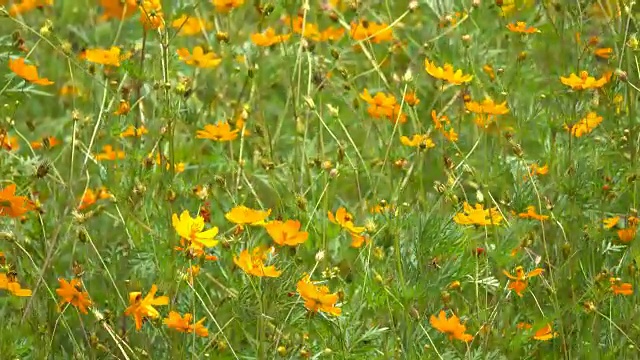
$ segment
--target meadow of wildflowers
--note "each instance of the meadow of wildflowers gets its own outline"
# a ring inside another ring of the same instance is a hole
[[[640,138],[640,44],[636,32],[640,10],[633,0],[76,0],[0,0],[0,309],[0,359],[596,359],[640,358],[640,315],[637,292],[640,246],[637,239]]]

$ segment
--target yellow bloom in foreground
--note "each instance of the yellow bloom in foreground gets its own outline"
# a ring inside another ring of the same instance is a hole
[[[581,71],[578,77],[574,72],[568,77],[560,77],[561,82],[565,85],[570,87],[575,90],[596,89],[601,87],[608,83],[612,75],[612,72],[606,72],[603,76],[598,79],[596,79],[592,76],[589,75],[587,71]]]
[[[340,226],[349,232],[358,234],[364,232],[366,229],[362,226],[355,226],[354,221],[353,215],[348,212],[344,207],[340,207],[336,212],[335,215],[330,211],[328,211],[328,217],[329,221]]]
[[[144,318],[159,318],[159,313],[153,306],[163,306],[169,304],[169,299],[167,296],[155,297],[157,291],[157,287],[154,283],[146,297],[142,298],[142,292],[129,292],[129,305],[123,314],[134,317],[137,331],[141,329]]]
[[[303,243],[308,239],[308,232],[300,231],[301,223],[297,220],[288,220],[285,222],[276,220],[265,223],[265,229],[276,244],[283,246],[283,245],[294,246]]]
[[[162,29],[164,26],[164,21],[162,7],[160,0],[143,0],[139,2],[140,10],[140,21],[142,22],[145,29]]]
[[[425,61],[425,68],[428,74],[437,79],[444,80],[452,84],[458,85],[470,82],[473,78],[473,76],[468,74],[467,75],[463,74],[462,69],[454,70],[453,66],[447,63],[442,67],[437,67],[434,62],[432,62],[427,59]]]
[[[119,67],[121,65],[121,61],[125,60],[131,57],[132,54],[129,52],[121,54],[121,48],[113,46],[109,49],[104,49],[98,48],[85,50],[81,55],[86,61],[99,64]]]
[[[221,142],[234,140],[238,137],[239,129],[232,130],[230,124],[227,122],[219,122],[214,125],[210,124],[205,125],[203,130],[198,130],[197,133],[196,138],[201,139],[209,139]]]
[[[219,231],[217,227],[213,227],[209,230],[203,231],[204,227],[204,218],[199,215],[194,218],[192,218],[187,210],[184,210],[179,217],[174,213],[172,217],[172,224],[177,233],[183,238],[189,241],[191,247],[199,249],[217,246],[218,242],[215,238]]]
[[[241,225],[263,225],[265,219],[271,214],[271,209],[267,209],[266,211],[261,210],[257,210],[249,208],[243,205],[241,205],[233,208],[225,214],[225,218],[229,221],[236,224]]]
[[[541,341],[546,341],[550,340],[558,335],[557,332],[553,332],[551,325],[552,324],[546,324],[541,328],[537,330],[533,336],[533,339]]]
[[[509,110],[506,105],[506,101],[501,103],[495,103],[491,98],[487,98],[480,103],[478,102],[470,101],[465,103],[465,108],[469,111],[478,114],[498,115],[502,115],[507,114]]]
[[[578,122],[570,127],[565,124],[565,129],[570,132],[571,135],[575,137],[580,137],[591,132],[603,121],[603,117],[598,115],[594,112],[589,112],[586,117],[582,119]]]
[[[258,247],[253,249],[251,253],[246,249],[241,252],[238,256],[234,256],[233,260],[235,264],[248,274],[259,277],[279,277],[282,272],[276,269],[273,265],[265,267],[264,262],[267,258],[268,253],[273,253],[273,248]]]
[[[213,68],[218,66],[222,61],[215,53],[211,52],[205,53],[203,48],[201,46],[197,46],[193,48],[193,53],[190,53],[187,48],[181,48],[177,50],[178,57],[184,62],[189,65],[193,65],[199,68]]]
[[[459,318],[454,314],[449,318],[446,317],[445,311],[441,310],[437,317],[433,315],[430,318],[430,324],[437,330],[447,335],[450,340],[456,339],[462,341],[468,342],[472,340],[473,336],[465,333],[467,327],[461,323]]]
[[[455,222],[461,225],[475,225],[480,226],[499,225],[503,219],[503,218],[497,210],[497,208],[484,209],[483,204],[476,204],[474,209],[468,202],[463,202],[463,211],[455,215],[453,219]]]
[[[339,297],[337,293],[330,293],[328,287],[322,285],[318,286],[311,282],[309,275],[305,274],[303,278],[297,282],[297,292],[304,301],[304,306],[309,310],[313,312],[318,312],[320,311],[335,316],[339,316],[341,313],[341,308],[336,307]]]
[[[400,136],[400,140],[403,145],[413,147],[418,147],[422,149],[431,148],[435,147],[435,143],[425,134],[423,135],[419,134],[415,134],[410,138],[406,136]]]
[[[189,313],[187,313],[182,316],[177,312],[171,310],[168,317],[164,319],[163,323],[169,328],[176,330],[180,332],[189,333],[194,333],[199,336],[204,337],[208,337],[209,333],[207,328],[202,325],[206,318],[201,318],[197,323],[192,323],[193,315]]]
[[[19,58],[15,59],[9,59],[8,63],[9,69],[13,72],[18,76],[29,82],[39,85],[45,86],[54,84],[55,83],[46,78],[39,77],[37,67],[34,65],[30,65],[26,64],[24,58]]]
[[[20,297],[29,297],[32,295],[32,291],[28,289],[23,289],[17,281],[15,273],[8,273],[0,272],[0,288],[8,291],[14,295]]]

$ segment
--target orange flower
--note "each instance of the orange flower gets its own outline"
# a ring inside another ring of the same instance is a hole
[[[508,114],[509,110],[506,105],[506,101],[498,104],[491,99],[487,98],[480,103],[471,101],[465,103],[465,108],[469,111],[473,113],[480,114],[497,115],[501,115]]]
[[[419,99],[414,91],[409,91],[411,92],[406,92],[403,98],[404,98],[405,103],[412,107],[417,105],[420,103],[420,99]]]
[[[245,0],[213,0],[212,2],[216,9],[216,11],[223,13],[227,13],[233,9],[243,5]]]
[[[354,248],[358,248],[362,247],[365,243],[368,244],[370,240],[367,234],[361,234],[350,232],[349,233],[351,236],[352,241],[351,242],[350,247]]]
[[[198,35],[208,31],[213,28],[213,24],[209,21],[205,19],[191,16],[188,16],[183,14],[172,22],[171,25],[174,29],[179,30],[179,35],[188,36]]]
[[[201,139],[209,139],[221,142],[234,140],[238,137],[239,129],[231,130],[231,125],[227,122],[219,122],[214,125],[210,124],[205,125],[203,130],[198,130],[196,138]]]
[[[580,137],[591,132],[603,121],[603,117],[598,115],[594,112],[589,112],[586,117],[582,119],[578,122],[570,127],[566,125],[564,126],[567,131],[569,131],[572,136],[576,137]]]
[[[546,341],[550,340],[558,335],[557,333],[552,330],[551,324],[548,323],[541,328],[536,331],[533,336],[533,339],[541,341]]]
[[[110,145],[107,145],[103,146],[103,152],[95,155],[96,160],[100,161],[101,160],[111,160],[124,159],[125,155],[124,151],[114,151],[112,146]]]
[[[613,53],[613,49],[608,47],[606,48],[598,48],[594,50],[594,55],[597,57],[604,59],[609,59]]]
[[[604,219],[603,222],[604,227],[607,229],[611,229],[617,225],[620,219],[620,216],[615,216],[613,217]]]
[[[351,233],[359,234],[365,231],[365,227],[359,226],[355,226],[353,221],[354,219],[352,215],[343,207],[339,207],[335,214],[335,215],[330,211],[328,211],[328,218],[330,222],[340,225],[341,227]]]
[[[514,291],[518,296],[522,297],[524,291],[527,287],[529,278],[538,276],[544,272],[544,270],[540,268],[536,268],[526,274],[522,266],[517,266],[515,269],[515,277],[505,270],[503,272],[510,280],[508,287],[509,289]]]
[[[182,61],[189,65],[193,65],[199,68],[214,68],[218,66],[222,61],[215,53],[211,52],[205,53],[201,46],[197,46],[193,48],[193,53],[190,53],[187,48],[181,48],[177,50],[177,54]]]
[[[267,258],[268,253],[273,253],[274,249],[273,248],[257,247],[253,249],[250,255],[247,249],[241,251],[240,255],[233,258],[234,263],[246,273],[258,277],[279,277],[282,272],[276,269],[273,265],[265,267],[264,262]]]
[[[31,147],[35,150],[44,148],[45,149],[49,149],[62,143],[55,137],[53,136],[46,136],[48,137],[44,137],[39,141],[34,141],[30,143]]]
[[[21,57],[14,59],[10,58],[8,63],[10,70],[18,76],[31,83],[45,86],[54,84],[55,83],[46,78],[39,78],[37,68],[35,65],[29,65],[25,64],[25,59]]]
[[[527,24],[524,22],[517,22],[515,23],[511,23],[507,25],[507,28],[512,32],[518,33],[529,34],[540,32],[540,30],[534,27],[527,27]]]
[[[62,278],[58,278],[60,288],[55,291],[62,299],[60,303],[60,306],[65,303],[68,303],[76,307],[82,314],[87,314],[87,308],[91,306],[92,302],[89,298],[88,292],[82,290],[82,284],[80,280],[75,278],[69,282]]]
[[[473,75],[464,75],[462,70],[454,70],[453,66],[447,63],[442,67],[437,67],[434,62],[431,62],[427,59],[425,59],[425,68],[428,74],[437,79],[443,80],[455,85],[458,85],[469,82],[473,79]]]
[[[225,214],[225,218],[229,221],[236,224],[241,226],[246,225],[264,225],[266,218],[271,214],[271,209],[267,209],[266,211],[260,210],[255,210],[242,205],[233,208]]]
[[[391,94],[388,95],[382,92],[378,92],[372,97],[366,88],[365,88],[359,97],[370,105],[367,111],[372,117],[377,118],[384,117],[395,123],[396,119],[402,123],[406,122],[406,114],[402,114],[400,110],[400,106],[397,102],[395,97]]]
[[[172,225],[180,237],[187,240],[190,248],[199,249],[208,248],[216,246],[220,242],[214,238],[220,230],[216,227],[213,227],[205,231],[201,231],[204,229],[204,218],[199,215],[194,218],[191,217],[188,210],[184,210],[179,217],[175,212],[172,216]]]
[[[162,7],[160,0],[143,0],[139,2],[140,12],[140,19],[145,29],[160,29],[164,27],[164,21]]]
[[[352,22],[350,25],[350,36],[357,41],[364,41],[369,40],[373,43],[379,43],[393,40],[393,33],[391,28],[385,23],[378,23],[367,21],[361,21],[359,22]]]
[[[624,283],[618,278],[611,277],[609,280],[610,280],[611,289],[615,296],[616,295],[621,295],[628,296],[633,294],[633,287],[631,283]]]
[[[345,30],[344,28],[340,28],[328,27],[319,34],[319,37],[317,41],[336,41],[340,39],[344,36]]]
[[[16,151],[20,148],[19,144],[18,139],[17,137],[8,135],[6,132],[0,129],[0,148],[4,149],[8,151]]]
[[[121,132],[119,136],[122,138],[131,137],[140,137],[144,134],[147,134],[148,132],[147,128],[143,125],[141,127],[137,128],[136,128],[132,125],[130,125],[125,131]]]
[[[91,189],[86,189],[81,199],[80,204],[78,207],[78,211],[84,209],[92,205],[99,199],[108,199],[113,197],[113,195],[109,193],[105,187],[101,187],[95,192]]]
[[[255,45],[266,47],[270,46],[286,41],[290,38],[291,34],[285,34],[277,35],[272,27],[268,27],[264,32],[260,33],[254,33],[250,35],[251,40]]]
[[[308,232],[300,231],[301,223],[297,220],[288,220],[285,222],[276,220],[265,223],[265,228],[267,232],[276,244],[283,246],[284,245],[295,246],[305,242],[308,238]]]
[[[441,310],[437,317],[433,315],[430,318],[430,324],[437,330],[447,335],[450,340],[456,339],[461,341],[468,342],[472,340],[473,336],[465,333],[467,327],[461,323],[459,318],[454,314],[449,318],[446,317],[445,311]]]
[[[80,57],[84,59],[89,62],[105,65],[118,67],[121,65],[121,61],[123,61],[131,57],[132,54],[129,52],[121,54],[121,48],[113,46],[109,49],[100,49],[102,48],[87,49],[83,51]]]
[[[581,71],[578,77],[574,72],[568,77],[560,77],[561,82],[565,85],[570,87],[574,90],[596,89],[602,87],[609,82],[612,75],[612,72],[607,72],[601,77],[597,79],[589,75],[587,71]]]
[[[532,178],[536,175],[545,175],[548,173],[549,169],[548,165],[546,164],[540,167],[535,163],[534,163],[529,166],[529,172]],[[525,180],[529,178],[525,176]]]
[[[204,337],[208,337],[209,333],[207,328],[202,325],[206,318],[201,318],[197,323],[192,323],[193,317],[191,313],[186,313],[182,317],[178,312],[170,311],[168,317],[164,319],[163,323],[169,328],[185,333],[194,333],[199,336]]]
[[[102,19],[106,20],[112,18],[116,19],[127,18],[133,16],[138,8],[137,3],[138,0],[100,0],[100,5],[103,11]]]
[[[635,226],[634,226],[629,227],[624,229],[620,229],[617,231],[617,235],[619,239],[621,242],[626,244],[630,242],[635,239],[636,233],[637,230]]]
[[[180,246],[175,246],[173,250],[180,251],[184,251],[186,255],[190,258],[202,258],[207,261],[218,261],[218,256],[214,255],[207,254],[203,248],[195,246],[192,246],[192,243],[190,241],[180,237]]]
[[[527,211],[523,213],[518,214],[519,217],[525,219],[531,219],[541,221],[547,220],[550,217],[543,215],[537,214],[534,206],[528,206],[526,209]]]
[[[336,307],[339,297],[337,293],[330,293],[328,287],[320,285],[315,285],[310,279],[309,275],[304,274],[303,278],[297,282],[297,292],[304,301],[304,305],[310,312],[317,312],[321,311],[330,315],[337,316],[341,315],[341,308]]]
[[[14,16],[19,15],[44,6],[53,6],[53,0],[24,0],[18,1],[14,1],[9,10],[9,15]],[[4,1],[0,1],[0,4],[6,4],[6,0]]]
[[[497,210],[497,208],[484,209],[483,204],[476,204],[474,208],[465,201],[463,204],[463,211],[455,215],[453,219],[455,222],[461,225],[473,225],[480,226],[499,225],[503,219],[502,215]]]
[[[8,291],[15,296],[22,297],[29,297],[32,295],[32,291],[28,289],[23,289],[17,281],[15,272],[3,273],[5,272],[0,272],[0,288]]]
[[[124,315],[131,316],[134,318],[137,330],[141,329],[144,318],[150,318],[154,319],[159,317],[159,313],[153,306],[164,306],[169,304],[169,298],[166,296],[154,297],[157,291],[157,287],[154,283],[146,297],[142,298],[142,292],[129,292],[129,307],[125,310]]]
[[[131,108],[130,104],[128,101],[124,100],[120,100],[120,102],[118,108],[114,113],[116,115],[120,115],[125,116],[130,112]]]
[[[27,197],[15,195],[16,188],[16,184],[10,184],[0,191],[0,216],[4,216],[14,218],[20,218],[27,212],[34,209],[34,205]]]
[[[458,135],[455,131],[451,126],[450,119],[445,115],[438,116],[435,110],[432,110],[431,115],[434,126],[436,130],[439,130],[446,139],[452,142],[456,142],[458,139]],[[445,127],[449,129],[445,131]]]
[[[424,149],[431,148],[435,147],[435,143],[425,133],[424,135],[420,134],[415,134],[410,138],[406,136],[400,136],[400,140],[403,145],[413,147],[419,147],[420,149]]]

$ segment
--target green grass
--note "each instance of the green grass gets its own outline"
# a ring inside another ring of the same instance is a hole
[[[0,359],[293,358],[377,359],[638,358],[638,240],[621,241],[616,230],[632,227],[638,206],[638,94],[640,86],[635,12],[622,9],[619,17],[597,16],[595,9],[616,1],[544,1],[531,6],[521,5],[505,17],[494,1],[389,1],[346,1],[334,11],[322,10],[321,2],[249,1],[226,14],[217,12],[210,1],[164,0],[165,30],[143,30],[138,9],[131,18],[103,20],[99,0],[63,1],[14,16],[0,9],[0,74],[0,138],[16,137],[20,149],[0,149],[0,189],[16,183],[17,192],[38,204],[23,219],[0,216],[0,250],[7,258],[1,272],[16,272],[20,285],[33,291],[32,297],[18,297],[0,289]],[[247,274],[232,261],[243,250],[274,243],[262,226],[246,226],[241,232],[224,215],[236,205],[272,210],[268,219],[299,220],[309,237],[301,246],[276,248],[267,262],[283,272],[277,279]],[[207,228],[219,227],[218,245],[206,251],[220,259],[206,262],[173,249],[181,243],[171,218],[187,209],[192,216],[205,209],[211,214]],[[321,29],[346,27],[344,38],[319,43],[294,32],[288,40],[270,47],[255,46],[249,36],[272,26],[279,35],[292,30],[280,17],[298,14]],[[341,316],[309,312],[295,287],[306,272],[338,296]],[[136,330],[133,318],[124,315],[131,291],[146,294],[154,283],[170,301],[168,306],[156,306],[161,315]],[[407,119],[405,124],[372,117],[360,95],[364,89],[394,95]],[[59,305],[58,278],[79,278],[94,304],[86,316],[69,304]],[[509,111],[488,128],[480,128],[465,107],[465,99],[506,101]],[[496,209],[505,218],[499,225],[462,225],[453,220],[466,202]],[[459,316],[474,339],[467,343],[449,338],[429,323],[441,310]],[[242,118],[247,132],[228,143],[195,138],[205,125],[227,120],[233,127]],[[107,67],[79,58],[82,49],[114,46],[133,54],[118,67]],[[369,240],[360,248],[351,247],[351,236],[326,216],[343,206],[355,216],[355,225],[364,226]],[[207,338],[178,332],[162,323],[170,311],[192,314],[210,330]],[[215,52],[223,61],[214,69],[200,69],[181,61],[175,51],[200,45]],[[349,24],[362,20],[389,25],[394,39],[377,43],[373,37],[357,41],[350,36]],[[467,84],[453,86],[426,74],[425,58],[441,66],[447,62],[474,78]],[[38,86],[13,75],[7,65],[10,58],[24,57],[55,85]],[[611,70],[611,80],[600,89],[572,90],[559,79],[584,70],[597,78]],[[170,22],[183,14],[210,20],[212,28],[194,36],[177,35]],[[522,297],[509,290],[505,270],[513,274],[516,267],[545,270],[530,280]],[[593,110],[604,120],[582,137],[573,137],[567,129]],[[447,141],[432,122],[431,111],[448,116],[460,139]],[[114,196],[78,210],[83,192],[103,186]],[[435,146],[425,149],[402,145],[399,137],[427,133]],[[125,152],[124,159],[113,161],[95,159],[105,144]],[[523,21],[541,31],[527,36],[509,32],[507,23]],[[610,277],[633,285],[633,295],[613,294]],[[54,135],[62,144],[33,150],[29,142]],[[147,127],[148,133],[133,139],[118,136],[130,125]],[[557,336],[544,342],[533,338],[534,332],[549,323]],[[541,221],[520,218],[529,205],[548,219]],[[130,102],[128,115],[113,115],[122,99]],[[533,163],[549,167],[546,175],[529,175]],[[412,108],[402,96],[414,91],[421,102]],[[594,49],[612,47],[610,59],[597,58]],[[63,85],[72,83],[81,93],[60,95]],[[604,218],[621,217],[612,230],[603,227]],[[191,285],[187,271],[193,264],[201,268]],[[162,164],[146,158],[161,152]],[[533,325],[529,331],[518,328],[519,322]],[[494,80],[483,66],[492,66]]]

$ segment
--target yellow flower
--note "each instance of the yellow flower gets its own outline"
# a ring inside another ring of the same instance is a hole
[[[93,48],[95,49],[87,49],[83,51],[80,57],[90,62],[99,64],[119,67],[121,65],[121,61],[125,60],[131,57],[132,54],[129,52],[121,54],[121,48],[113,46],[109,49]]]
[[[330,211],[328,211],[328,217],[329,221],[340,226],[351,233],[359,234],[365,231],[365,227],[361,226],[355,226],[353,220],[354,220],[353,215],[346,211],[345,207],[341,207],[336,211],[335,215]]]
[[[54,84],[55,83],[46,78],[40,78],[38,74],[37,67],[34,65],[27,65],[24,58],[19,58],[15,59],[9,58],[8,65],[10,70],[23,79],[34,84],[41,85],[45,86]]]
[[[615,216],[613,217],[604,219],[603,222],[604,226],[606,229],[610,229],[616,226],[618,223],[620,219],[620,217],[619,216]]]
[[[437,317],[433,315],[430,318],[430,324],[437,330],[447,335],[450,340],[456,339],[461,341],[468,342],[472,340],[473,336],[465,333],[467,327],[461,323],[459,318],[454,314],[449,318],[446,317],[445,311],[441,310]]]
[[[484,209],[483,204],[476,204],[474,209],[467,202],[463,202],[463,212],[457,213],[452,220],[461,225],[475,225],[480,226],[499,225],[503,219],[503,218],[497,210],[496,208]]]
[[[540,32],[540,30],[534,27],[527,27],[527,24],[524,22],[517,22],[515,23],[511,23],[507,25],[507,28],[512,32],[520,33],[529,34]]]
[[[267,253],[273,252],[273,248],[258,247],[253,249],[250,255],[247,249],[246,249],[241,252],[239,256],[234,256],[233,260],[235,264],[248,274],[259,277],[279,277],[282,272],[276,269],[273,265],[265,267],[264,262],[267,258]]]
[[[594,112],[589,112],[586,117],[582,119],[578,122],[570,127],[565,124],[565,129],[570,132],[571,135],[575,137],[580,137],[591,132],[603,121],[603,117],[598,115]]]
[[[62,298],[60,305],[68,303],[76,307],[81,313],[86,314],[88,313],[87,308],[91,307],[92,303],[87,292],[85,291],[81,291],[81,281],[75,278],[70,280],[69,282],[65,279],[59,277],[59,287],[55,292]]]
[[[291,34],[285,34],[277,35],[272,27],[268,27],[264,32],[260,33],[254,33],[250,35],[251,41],[256,45],[266,47],[286,41],[290,38]]]
[[[425,68],[428,74],[437,79],[444,80],[452,84],[458,85],[470,82],[473,78],[473,76],[468,74],[466,75],[463,74],[462,69],[454,70],[453,66],[447,63],[442,67],[437,67],[434,62],[432,62],[425,58]]]
[[[283,246],[283,245],[294,246],[303,243],[308,239],[308,232],[300,231],[301,223],[297,220],[288,220],[285,222],[276,220],[265,223],[265,229],[276,244]]]
[[[213,0],[212,2],[216,9],[216,11],[223,13],[227,13],[233,9],[243,5],[245,0]]]
[[[255,210],[242,205],[233,208],[225,214],[225,218],[229,221],[238,225],[263,225],[265,220],[271,213],[271,209],[267,209],[266,211],[260,210]]]
[[[518,214],[519,217],[525,219],[532,219],[540,221],[548,220],[549,216],[541,215],[536,213],[535,208],[534,206],[528,206],[526,210],[528,210],[526,212]]]
[[[392,28],[385,23],[378,23],[367,21],[361,21],[359,22],[352,22],[350,25],[350,36],[357,41],[362,41],[369,40],[373,43],[379,43],[393,40],[393,35]]]
[[[214,238],[218,233],[218,227],[213,227],[207,231],[202,231],[204,228],[204,218],[199,215],[194,218],[192,218],[187,210],[184,210],[179,217],[174,213],[172,217],[172,224],[178,235],[185,239],[190,243],[190,247],[202,249],[216,246],[219,242]]]
[[[119,135],[121,138],[130,137],[140,137],[144,134],[148,134],[148,131],[144,125],[138,128],[136,128],[132,125],[131,124],[128,128]]]
[[[20,297],[29,297],[32,295],[32,291],[28,289],[23,289],[17,281],[15,273],[11,272],[8,273],[0,272],[0,289],[4,289],[8,291],[14,295]]]
[[[124,151],[114,151],[113,147],[110,145],[106,145],[102,147],[103,151],[103,152],[95,155],[96,160],[113,160],[124,159],[125,155]]]
[[[570,87],[574,90],[596,89],[602,87],[609,82],[612,75],[612,72],[606,72],[603,76],[598,79],[596,79],[592,76],[589,75],[587,71],[581,71],[578,77],[574,72],[568,77],[560,77],[560,81],[565,85]]]
[[[162,9],[162,5],[160,0],[142,0],[140,3],[140,21],[142,22],[145,29],[160,29],[164,27],[164,21]]]
[[[324,286],[318,286],[311,282],[309,275],[305,274],[302,279],[297,282],[297,292],[304,301],[304,306],[309,310],[313,312],[321,311],[328,314],[335,316],[341,315],[341,309],[335,306],[339,299],[339,298],[337,293],[330,293],[328,287]]]
[[[239,129],[231,130],[231,125],[227,122],[219,122],[214,125],[210,124],[205,125],[203,130],[198,130],[196,138],[201,139],[209,139],[221,142],[234,140],[238,137]]]
[[[550,340],[558,335],[557,332],[553,332],[551,325],[552,324],[546,324],[541,328],[537,330],[533,336],[534,339],[537,340],[542,341],[546,341]]]
[[[205,19],[191,16],[188,16],[183,14],[172,22],[171,25],[174,29],[179,30],[179,34],[186,36],[198,35],[202,33],[210,30],[213,28],[213,24],[209,21]]]
[[[491,98],[487,98],[480,103],[472,101],[465,102],[465,108],[469,111],[473,113],[480,114],[497,115],[501,115],[508,114],[509,110],[506,105],[506,101],[501,103],[495,103]]]
[[[169,316],[162,321],[169,328],[176,330],[180,332],[189,333],[194,333],[199,336],[204,337],[208,337],[209,333],[207,328],[202,325],[206,318],[201,318],[197,323],[192,323],[193,315],[189,313],[187,313],[182,316],[177,312],[173,311],[170,311]]]
[[[201,46],[195,46],[191,54],[187,48],[181,48],[177,50],[177,54],[182,61],[189,65],[193,65],[199,68],[213,68],[218,66],[222,61],[215,53],[211,52],[205,53]]]
[[[431,148],[435,147],[435,143],[425,134],[423,135],[419,134],[415,134],[410,138],[406,136],[400,136],[400,140],[403,145],[413,147],[418,147],[422,149]]]
[[[528,279],[538,276],[544,272],[544,270],[540,268],[536,268],[528,273],[525,272],[522,266],[517,266],[515,269],[515,276],[503,269],[503,273],[511,280],[508,286],[509,289],[514,291],[518,296],[522,297],[524,291],[528,285]]]
[[[134,317],[137,331],[141,329],[144,318],[159,318],[159,313],[153,306],[161,306],[169,304],[169,299],[167,296],[155,297],[157,291],[157,287],[154,283],[146,297],[142,298],[142,292],[129,292],[129,302],[130,304],[124,312],[125,315]]]

